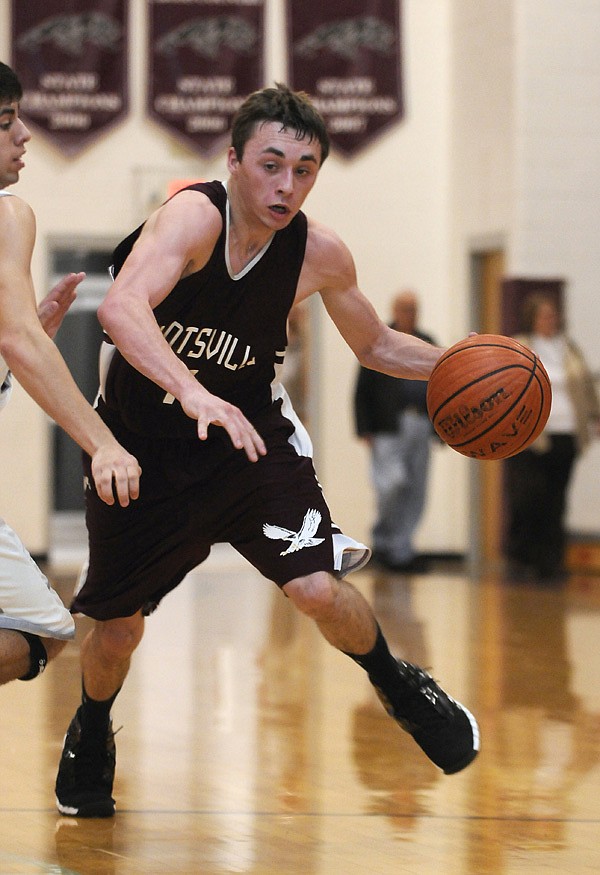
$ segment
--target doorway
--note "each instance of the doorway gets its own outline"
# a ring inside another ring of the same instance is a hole
[[[487,461],[471,466],[470,492],[473,497],[473,515],[471,521],[471,564],[477,569],[494,570],[500,565],[503,527],[502,462]],[[471,275],[471,323],[479,333],[502,334],[502,284],[504,275],[505,257],[503,248],[498,246],[472,251],[470,259]]]
[[[93,404],[98,390],[98,355],[103,333],[95,314],[108,289],[110,282],[108,267],[112,263],[113,241],[83,240],[71,241],[51,241],[49,247],[50,271],[50,285],[54,286],[66,273],[86,271],[86,279],[78,286],[77,297],[65,317],[56,337],[56,343],[80,390],[86,399]],[[82,480],[81,450],[74,440],[53,422],[51,440],[53,486],[50,525],[50,551],[55,560],[77,560],[80,554],[85,555],[87,537],[84,520],[84,500]]]
[[[521,329],[520,319],[523,302],[533,291],[541,291],[553,297],[561,309],[563,305],[565,280],[560,278],[506,278],[504,250],[500,247],[472,251],[471,257],[471,304],[472,322],[480,333],[512,335],[518,334]],[[474,518],[471,524],[471,532],[475,564],[487,571],[497,570],[502,565],[503,545],[506,517],[506,505],[503,462],[487,462],[473,467],[471,486],[471,493],[474,499]]]

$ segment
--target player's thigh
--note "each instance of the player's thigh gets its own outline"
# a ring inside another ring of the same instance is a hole
[[[239,537],[229,539],[235,548],[251,562],[264,576],[282,586],[289,581],[321,572],[334,573],[333,533],[330,512],[316,477],[311,459],[285,450],[267,454],[256,467],[256,484],[253,490],[247,489],[247,499],[240,530],[243,534]]]

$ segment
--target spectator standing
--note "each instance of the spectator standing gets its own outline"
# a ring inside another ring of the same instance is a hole
[[[360,366],[355,393],[355,412],[356,434],[368,443],[371,456],[371,476],[376,495],[376,520],[371,533],[374,559],[387,569],[404,572],[426,571],[426,561],[415,550],[413,539],[424,509],[430,458],[430,439],[433,433],[426,406],[426,381],[400,379]],[[434,344],[434,339],[417,328],[419,305],[418,297],[413,291],[403,290],[393,300],[391,328]]]
[[[559,308],[551,296],[535,293],[526,298],[523,315],[524,334],[516,336],[518,340],[535,351],[547,369],[552,385],[552,407],[546,427],[540,436],[528,449],[505,462],[508,503],[508,521],[505,551],[512,577],[534,577],[547,582],[560,581],[565,575],[564,560],[566,541],[565,518],[568,490],[575,461],[590,442],[593,435],[599,435],[600,404],[591,372],[579,348],[566,333]]]

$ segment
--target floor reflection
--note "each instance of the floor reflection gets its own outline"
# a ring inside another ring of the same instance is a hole
[[[564,593],[506,588],[503,592],[502,609],[504,665],[502,683],[501,712],[498,723],[498,761],[503,777],[503,784],[499,799],[504,811],[517,825],[525,817],[550,819],[554,822],[531,836],[532,842],[557,846],[565,840],[565,819],[569,813],[573,774],[572,769],[575,737],[581,705],[571,690],[572,668],[566,641],[566,598]]]
[[[75,821],[55,815],[52,787],[63,735],[80,695],[78,649],[89,623],[79,620],[76,643],[35,683],[4,687],[0,742],[3,758],[0,834],[0,873],[25,872],[188,875],[238,872],[267,875],[351,875],[437,872],[476,875],[550,871],[599,871],[600,779],[600,579],[571,579],[563,589],[512,586],[495,576],[472,580],[462,574],[439,572],[411,577],[363,571],[354,580],[372,604],[395,654],[429,668],[445,687],[473,710],[482,724],[483,742],[479,759],[461,775],[444,777],[384,712],[362,671],[324,642],[311,622],[297,614],[280,592],[227,552],[190,576],[152,617],[115,710],[115,724],[124,726],[117,736],[117,817],[110,821]],[[67,600],[73,576],[53,578]]]
[[[420,816],[430,812],[428,801],[423,791],[431,789],[441,777],[441,773],[428,759],[417,752],[413,741],[388,716],[368,687],[363,702],[354,708],[352,723],[352,754],[356,769],[362,783],[369,793],[366,809],[368,813],[385,815],[400,834],[414,830]],[[413,589],[420,584],[418,580],[396,575],[377,573],[372,579],[371,601],[394,655],[423,666],[430,665],[424,631],[425,622],[417,615],[413,601]]]

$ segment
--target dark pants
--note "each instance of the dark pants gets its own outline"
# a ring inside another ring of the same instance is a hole
[[[567,434],[550,435],[550,449],[545,453],[527,450],[505,461],[505,468],[508,502],[508,521],[505,551],[507,558],[512,562],[529,567],[541,577],[551,577],[562,573],[566,540],[564,523],[567,490],[576,455],[576,446],[574,436]]]

